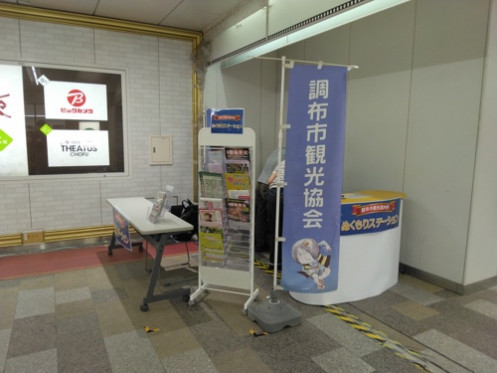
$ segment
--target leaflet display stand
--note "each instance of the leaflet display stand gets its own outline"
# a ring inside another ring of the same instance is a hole
[[[200,129],[198,140],[199,150],[199,247],[198,289],[190,295],[189,304],[193,305],[196,299],[208,290],[245,295],[249,297],[243,308],[245,315],[250,304],[257,298],[258,290],[254,288],[254,234],[255,204],[255,132],[249,128],[244,128],[242,134],[212,133],[210,128]]]

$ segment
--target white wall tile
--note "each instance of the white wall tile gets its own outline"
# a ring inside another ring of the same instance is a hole
[[[0,234],[10,234],[32,230],[55,230],[112,224],[111,209],[105,201],[106,198],[130,196],[152,196],[167,184],[173,184],[182,198],[193,198],[193,142],[191,44],[185,41],[168,40],[155,37],[38,22],[0,18],[2,58],[22,62],[27,61],[62,66],[118,70],[126,72],[126,104],[125,123],[128,134],[129,175],[125,177],[112,177],[102,180],[83,178],[66,178],[46,181],[22,182],[13,181],[0,185],[0,193],[5,197],[1,203]],[[170,166],[149,166],[149,136],[165,133],[173,133],[174,145],[174,163]]]

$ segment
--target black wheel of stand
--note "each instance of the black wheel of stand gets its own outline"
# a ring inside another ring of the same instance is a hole
[[[184,294],[182,298],[184,302],[187,302],[187,304],[190,300],[190,295],[186,294]]]
[[[144,304],[140,305],[140,309],[142,312],[146,312],[150,309],[149,308],[148,304]]]

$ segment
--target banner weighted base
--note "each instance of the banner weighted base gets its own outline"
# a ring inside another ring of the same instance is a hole
[[[301,322],[301,315],[299,311],[279,299],[275,291],[273,290],[270,297],[267,297],[264,301],[252,303],[248,308],[247,316],[253,321],[257,322],[262,329],[267,332],[276,332],[284,328],[299,325]]]

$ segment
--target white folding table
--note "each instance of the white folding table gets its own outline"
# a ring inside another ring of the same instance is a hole
[[[172,291],[154,295],[154,291],[160,270],[161,262],[165,247],[171,235],[188,231],[192,231],[195,227],[167,211],[156,223],[153,223],[147,218],[153,202],[143,197],[129,197],[127,198],[111,198],[106,200],[111,206],[121,214],[138,233],[141,236],[156,249],[156,254],[148,287],[147,293],[139,310],[148,311],[149,308],[148,303],[170,298],[178,291]],[[180,289],[185,296],[185,289]]]

